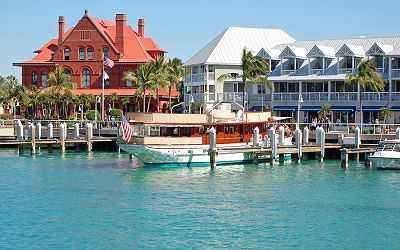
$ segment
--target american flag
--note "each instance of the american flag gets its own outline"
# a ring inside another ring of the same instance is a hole
[[[114,62],[110,59],[106,57],[104,57],[104,66],[109,67],[107,68],[112,68],[114,66]]]
[[[122,131],[122,138],[125,142],[129,143],[133,134],[133,129],[131,125],[130,125],[128,120],[127,120],[125,116],[122,116],[122,125],[121,123]]]

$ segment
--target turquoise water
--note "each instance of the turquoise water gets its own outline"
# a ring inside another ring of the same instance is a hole
[[[58,153],[41,155],[34,158],[28,155],[17,158],[12,151],[2,150],[0,156],[0,249],[218,249],[225,248],[268,249],[287,248],[320,249],[365,249],[400,248],[400,172],[369,170],[360,165],[353,164],[348,171],[342,170],[337,162],[329,161],[322,164],[311,161],[301,165],[291,164],[272,167],[268,165],[225,166],[212,172],[207,168],[179,169],[148,169],[136,168],[137,164],[129,162],[126,156],[112,153],[94,153],[93,155],[70,153],[61,158]]]

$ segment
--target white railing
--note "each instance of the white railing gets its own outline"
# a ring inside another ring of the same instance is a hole
[[[327,92],[305,92],[301,94],[303,95],[302,96],[304,101],[328,101],[329,99],[329,93]]]
[[[237,103],[242,104],[243,100],[243,93],[239,92],[227,92],[223,93],[203,93],[185,94],[184,96],[184,100],[186,103],[193,102],[198,102],[202,103],[209,102],[222,102]],[[248,96],[246,92],[245,94],[245,102],[249,101],[248,100]]]
[[[297,71],[296,70],[284,69],[283,69],[282,72],[283,75],[293,74]]]
[[[358,99],[358,93],[356,92],[331,92],[330,95],[330,99],[333,101],[357,101]]]
[[[389,93],[387,92],[363,92],[361,96],[362,96],[362,100],[369,101],[388,101],[389,99]]]
[[[191,82],[195,83],[204,81],[205,77],[204,79],[204,74],[200,73],[201,74],[193,74],[189,77],[188,77],[189,82]]]
[[[400,92],[393,92],[392,91],[391,96],[392,101],[400,101]]]

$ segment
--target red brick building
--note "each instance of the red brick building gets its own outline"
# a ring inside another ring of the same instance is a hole
[[[75,85],[74,94],[86,94],[101,95],[103,60],[103,54],[114,61],[115,65],[111,70],[107,70],[110,79],[105,82],[105,94],[108,95],[115,93],[121,96],[133,96],[135,92],[135,84],[131,82],[126,82],[122,80],[125,71],[134,70],[141,64],[148,62],[164,55],[166,51],[158,46],[156,42],[151,38],[145,35],[145,27],[143,18],[138,20],[137,30],[134,30],[127,22],[127,16],[124,14],[117,14],[114,21],[105,20],[90,16],[86,10],[84,15],[75,26],[66,30],[65,25],[65,18],[61,15],[58,21],[58,37],[49,41],[39,49],[35,51],[36,55],[31,60],[20,63],[14,63],[14,66],[20,66],[22,69],[22,82],[24,86],[30,86],[35,85],[40,88],[46,86],[49,72],[53,70],[56,65],[61,65],[70,76]],[[168,92],[160,90],[160,94],[161,102],[166,102],[168,98]],[[173,91],[173,98],[177,98],[179,92]]]

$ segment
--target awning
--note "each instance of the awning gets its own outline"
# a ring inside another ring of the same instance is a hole
[[[353,112],[357,109],[356,108],[355,106],[335,106],[331,107],[332,112],[333,111],[346,112]]]
[[[393,106],[389,109],[395,111],[400,111],[400,106]]]
[[[384,107],[381,106],[363,106],[362,111],[371,112],[379,111],[379,110]]]
[[[300,109],[302,111],[320,111],[321,109],[321,107],[319,106],[301,106]],[[297,111],[297,106],[296,109]]]
[[[289,111],[293,112],[298,109],[296,108],[298,107],[290,106],[276,106],[272,107],[272,110],[275,111]]]

